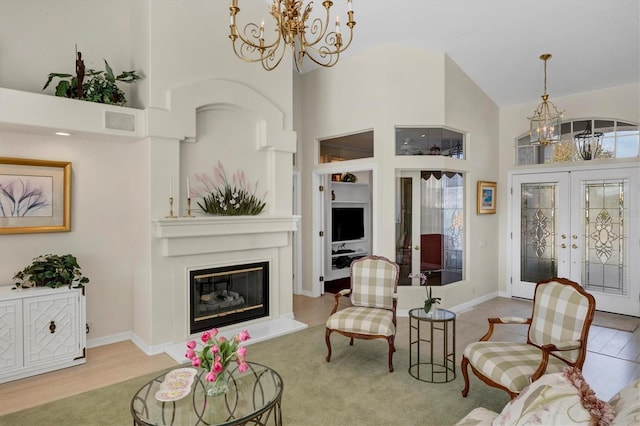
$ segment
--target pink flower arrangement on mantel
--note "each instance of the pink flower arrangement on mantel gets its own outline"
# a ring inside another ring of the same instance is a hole
[[[251,338],[247,330],[243,330],[230,340],[220,335],[218,329],[214,328],[201,334],[201,339],[203,346],[201,350],[197,350],[197,345],[196,341],[191,341],[187,342],[187,350],[185,356],[191,360],[193,366],[202,368],[208,371],[205,378],[209,382],[215,382],[219,374],[225,371],[229,363],[235,359],[238,365],[238,369],[241,373],[247,371],[248,367],[246,360],[247,348],[239,345]]]
[[[198,188],[194,191],[193,195],[202,198],[202,202],[198,201],[197,203],[203,213],[214,215],[259,215],[264,209],[266,204],[264,200],[267,196],[267,192],[263,195],[262,199],[255,195],[258,187],[258,181],[253,185],[246,180],[244,171],[238,169],[232,176],[232,180],[230,183],[221,162],[219,160],[216,168],[214,167],[213,178],[204,173],[196,174],[196,178],[199,182]]]

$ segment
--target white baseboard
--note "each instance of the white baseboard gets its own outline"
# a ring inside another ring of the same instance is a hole
[[[87,339],[87,348],[93,348],[101,346],[120,342],[128,340],[132,340],[132,332],[128,331],[129,332],[124,332],[96,338]]]

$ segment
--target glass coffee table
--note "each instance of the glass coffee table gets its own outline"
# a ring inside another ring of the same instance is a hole
[[[158,400],[156,396],[167,373],[158,376],[140,388],[133,397],[130,406],[134,425],[234,425],[250,423],[256,425],[282,425],[281,408],[281,400],[283,389],[283,380],[276,371],[264,365],[248,362],[249,368],[246,372],[240,373],[235,365],[229,369],[228,380],[229,389],[227,393],[217,396],[206,396],[205,370],[199,370],[187,395],[177,400]]]

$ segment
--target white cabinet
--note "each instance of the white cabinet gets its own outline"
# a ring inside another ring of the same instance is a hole
[[[83,288],[34,288],[12,291],[10,287],[0,287],[0,383],[9,381],[79,364],[85,363],[86,333],[86,300]]]
[[[325,272],[325,282],[349,276],[350,271],[349,266],[351,260],[371,254],[371,229],[370,192],[368,183],[331,182],[331,190],[330,211],[327,215],[326,227],[328,240],[330,241],[330,251],[328,255],[331,260],[327,265]]]

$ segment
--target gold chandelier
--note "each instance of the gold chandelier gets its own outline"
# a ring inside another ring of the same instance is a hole
[[[547,93],[547,73],[546,68],[547,62],[553,55],[546,53],[540,56],[540,59],[544,61],[544,93],[541,97],[543,101],[534,112],[533,116],[528,118],[530,121],[530,136],[531,144],[536,145],[547,145],[551,143],[556,143],[560,141],[561,133],[561,126],[562,112],[559,112],[553,103],[548,100],[549,96]]]
[[[324,0],[322,4],[326,11],[326,19],[315,18],[306,26],[312,10],[312,1],[303,9],[303,0],[273,0],[270,9],[270,15],[274,18],[276,26],[276,37],[274,41],[266,41],[264,35],[265,30],[264,21],[259,25],[252,23],[246,24],[241,32],[236,25],[236,16],[240,10],[238,6],[238,0],[232,0],[230,11],[230,36],[234,52],[242,60],[248,62],[256,62],[260,61],[264,69],[268,71],[275,69],[281,61],[288,45],[294,55],[294,61],[297,71],[301,70],[304,58],[307,57],[320,66],[331,67],[336,64],[341,53],[347,49],[351,43],[353,34],[353,28],[356,23],[353,18],[352,0],[347,1],[347,25],[349,32],[348,41],[345,45],[340,29],[340,19],[336,17],[334,31],[329,31],[330,19],[330,12],[333,2],[329,0]]]

